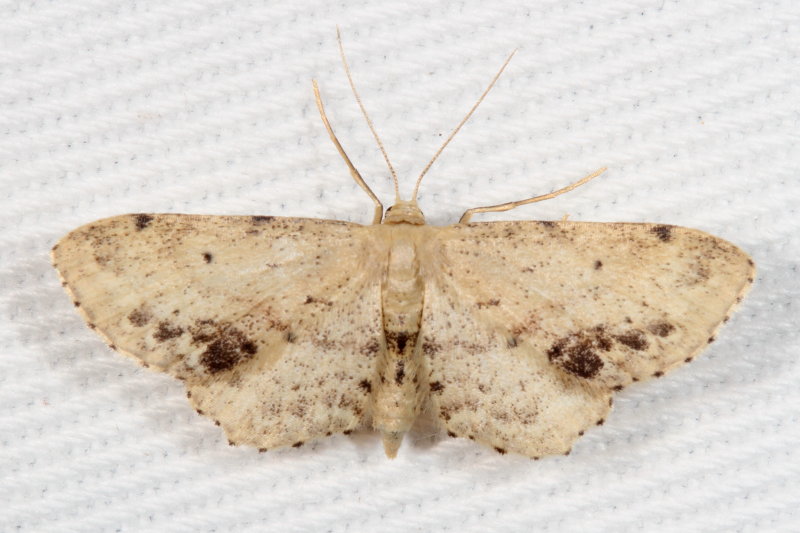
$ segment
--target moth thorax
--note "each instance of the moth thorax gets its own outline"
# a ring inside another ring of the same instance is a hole
[[[408,201],[398,200],[395,204],[386,210],[383,221],[384,224],[400,224],[425,225],[424,215],[415,201]]]

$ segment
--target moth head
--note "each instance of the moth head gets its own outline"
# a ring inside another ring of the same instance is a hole
[[[383,220],[383,224],[400,224],[425,225],[424,215],[415,201],[409,201],[397,200],[397,202],[386,210]]]

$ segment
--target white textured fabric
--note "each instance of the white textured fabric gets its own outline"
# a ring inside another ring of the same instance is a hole
[[[507,2],[342,1],[338,2],[22,0],[0,3],[0,454],[0,531],[798,531],[800,491],[798,329],[800,238],[797,205],[800,195],[800,4],[794,0],[642,0]],[[62,234],[93,219],[128,212],[174,212],[308,216],[370,222],[371,203],[352,180],[321,125],[312,99],[311,77],[318,79],[334,128],[352,159],[383,199],[393,200],[387,172],[347,86],[335,43],[335,25],[339,23],[359,89],[402,179],[401,190],[408,196],[418,173],[513,48],[520,48],[504,77],[424,180],[420,200],[430,223],[451,223],[465,208],[552,191],[603,165],[608,174],[557,200],[477,219],[555,219],[664,222],[700,228],[732,241],[753,255],[759,271],[753,291],[703,357],[658,381],[639,384],[618,394],[614,411],[605,426],[588,431],[569,456],[536,461],[496,453],[467,441],[433,437],[424,428],[409,435],[396,461],[386,460],[378,436],[368,433],[333,437],[302,448],[263,454],[228,446],[221,430],[189,408],[179,382],[143,369],[108,349],[78,318],[49,264],[48,249]]]

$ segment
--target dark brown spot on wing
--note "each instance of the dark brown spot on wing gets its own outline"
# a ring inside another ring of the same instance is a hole
[[[431,340],[424,340],[422,346],[422,353],[427,356],[433,356],[441,350],[441,345]]]
[[[181,336],[184,332],[183,328],[177,325],[173,325],[166,321],[161,321],[158,326],[158,328],[153,334],[154,339],[160,342],[164,342],[171,339]]]
[[[602,261],[598,260],[597,259],[594,263],[594,269],[597,270],[601,269],[603,265]]]
[[[369,341],[362,346],[361,353],[365,355],[370,357],[374,357],[379,352],[380,348],[380,344],[377,340],[373,340]]]
[[[129,313],[128,319],[134,326],[141,327],[145,326],[152,318],[152,314],[144,308],[140,306],[140,308],[134,310]]]
[[[562,338],[555,342],[547,352],[548,357],[550,361],[570,373],[583,378],[591,378],[597,375],[604,365],[597,352],[611,350],[612,342],[605,332],[604,328],[599,326],[594,328],[580,331]]]
[[[650,324],[647,328],[650,332],[661,337],[666,337],[672,333],[676,327],[669,323],[665,322],[655,322],[657,323]]]
[[[667,242],[672,239],[672,230],[670,226],[664,225],[659,225],[651,228],[651,232],[658,236],[661,241]]]
[[[260,225],[268,223],[274,220],[274,216],[252,216],[251,219],[252,223],[256,225]]]
[[[365,379],[366,380],[362,380],[359,384],[359,386],[365,393],[369,394],[371,392],[372,388],[371,382]]]
[[[645,350],[649,345],[645,335],[641,330],[630,330],[618,335],[614,336],[615,340],[637,351]]]
[[[150,215],[146,214],[136,214],[134,217],[136,230],[140,231],[146,228],[154,218]]]
[[[219,329],[211,335],[194,336],[195,342],[208,342],[206,349],[200,358],[200,362],[210,373],[214,374],[229,370],[241,362],[251,358],[257,352],[257,346],[240,331],[233,327]]]
[[[444,388],[443,384],[438,381],[434,381],[430,383],[429,387],[431,392],[440,392],[445,389]]]
[[[499,447],[494,447],[495,451],[502,455],[507,453],[507,450],[503,448]]]
[[[213,256],[211,253],[207,252],[206,252],[202,254],[205,262],[208,263],[212,262],[213,258]]]

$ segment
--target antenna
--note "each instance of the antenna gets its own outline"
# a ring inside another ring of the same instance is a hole
[[[312,80],[315,99],[322,121],[332,141],[348,167],[352,176],[357,183],[368,195],[373,201],[375,205],[373,224],[379,224],[383,216],[383,207],[380,201],[364,180],[352,163],[338,140],[332,128],[326,115],[319,91],[319,88],[316,80]]]
[[[417,180],[412,197],[412,202],[416,204],[416,200],[420,184],[424,176],[431,167],[441,153],[471,116],[493,87],[516,52],[516,48],[508,57],[483,93],[467,114],[451,133],[429,162],[425,167]]]
[[[400,201],[398,179],[395,171],[390,161],[381,139],[380,139],[355,87],[351,74],[344,50],[339,29],[337,25],[337,39],[341,57],[350,86],[357,102],[376,141],[390,171],[394,183],[394,187],[396,198],[396,202]]]

